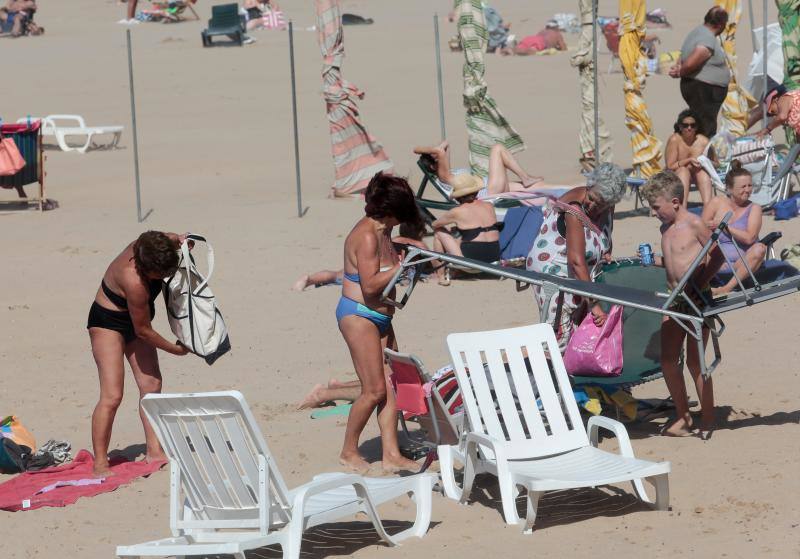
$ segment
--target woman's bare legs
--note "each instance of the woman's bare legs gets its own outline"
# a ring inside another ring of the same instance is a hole
[[[449,157],[449,144],[446,140],[438,145],[431,147],[421,146],[415,147],[413,152],[420,155],[425,154],[433,156],[437,164],[436,173],[438,178],[446,184],[451,184],[453,175],[451,171]]]
[[[353,402],[347,423],[344,442],[340,457],[340,463],[354,470],[364,473],[370,466],[359,452],[358,445],[359,438],[373,410],[378,409],[378,421],[381,434],[384,469],[403,468],[415,468],[417,464],[400,455],[397,439],[397,418],[393,392],[388,385],[389,381],[383,363],[383,349],[393,335],[391,327],[388,334],[381,337],[375,325],[363,317],[351,315],[343,318],[339,321],[339,327],[350,351],[353,362],[362,387],[358,398]]]
[[[131,20],[135,19],[138,0],[127,0],[127,19]]]
[[[124,339],[120,333],[100,328],[90,328],[89,332],[93,355],[97,366],[100,386],[100,396],[93,413],[91,426],[93,451],[95,457],[93,474],[99,477],[113,475],[109,467],[108,452],[113,423],[118,408],[122,400],[124,383],[124,370],[123,357],[125,346]]]
[[[125,354],[133,373],[134,378],[139,389],[139,400],[149,393],[161,393],[162,380],[156,348],[140,339],[136,339],[126,345]],[[139,411],[145,434],[146,448],[145,461],[149,462],[166,460],[166,457],[159,443],[155,433],[149,423],[140,404]]]
[[[494,195],[515,190],[524,190],[542,181],[542,177],[534,177],[528,174],[519,164],[508,149],[503,144],[495,144],[491,149],[489,159],[489,175],[487,188],[490,195]],[[506,171],[510,171],[520,178],[521,183],[510,183]],[[511,187],[512,184],[516,185],[516,189]]]
[[[766,245],[759,243],[755,243],[745,252],[744,257],[751,271],[755,272],[763,263],[765,259],[767,251]],[[738,287],[737,276],[741,281],[748,277],[748,273],[742,261],[738,260],[734,265],[734,277],[731,278],[726,285],[712,290],[713,296],[721,295],[729,293]]]

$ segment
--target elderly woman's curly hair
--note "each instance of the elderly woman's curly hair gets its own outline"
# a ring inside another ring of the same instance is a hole
[[[150,278],[154,277],[163,278],[169,277],[177,270],[179,263],[178,246],[176,242],[164,233],[159,231],[146,231],[140,235],[133,245],[133,257],[137,272],[144,278]]]
[[[618,165],[611,163],[601,163],[589,176],[587,182],[587,186],[600,196],[605,202],[611,206],[615,205],[622,199],[626,184],[626,176],[624,170]]]

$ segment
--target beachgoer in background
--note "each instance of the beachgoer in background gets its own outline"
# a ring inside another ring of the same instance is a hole
[[[484,3],[483,10],[488,37],[487,52],[491,53],[496,51],[500,52],[507,46],[511,24],[505,24],[501,15],[496,9]]]
[[[94,474],[100,476],[112,475],[108,460],[108,450],[114,418],[123,396],[124,376],[123,358],[127,358],[139,391],[139,400],[147,394],[161,392],[162,380],[156,349],[176,355],[185,355],[188,351],[183,345],[170,342],[153,329],[151,322],[155,313],[154,301],[161,292],[162,280],[172,275],[179,265],[178,248],[185,236],[148,230],[127,247],[114,259],[106,270],[89,313],[87,325],[93,354],[98,370],[100,385],[100,396],[92,416],[92,441],[95,459]],[[147,461],[164,460],[165,456],[153,431],[140,408],[140,415],[145,431]]]
[[[496,144],[491,148],[489,160],[489,176],[485,179],[477,178],[484,181],[484,187],[478,194],[478,198],[483,198],[508,192],[536,191],[542,189],[557,187],[556,185],[545,183],[542,177],[531,175],[524,170],[504,145]],[[451,169],[449,158],[449,143],[445,141],[438,145],[430,147],[422,146],[415,147],[413,151],[417,154],[430,156],[432,160],[430,171],[435,173],[440,180],[447,185],[452,186],[456,176],[464,174],[469,175],[469,169]],[[514,173],[521,180],[517,181],[509,181],[507,171]]]
[[[703,133],[699,119],[690,108],[680,113],[674,125],[674,132],[668,140],[665,152],[665,159],[666,167],[676,173],[684,185],[683,204],[687,205],[691,182],[696,183],[704,206],[713,198],[713,190],[711,180],[708,174],[701,166],[697,158],[703,154],[710,140]]]
[[[445,212],[431,224],[434,230],[434,251],[473,259],[489,263],[500,260],[501,254],[499,242],[499,234],[502,224],[498,223],[493,204],[478,199],[477,195],[484,187],[480,178],[468,174],[454,175],[452,184],[454,188],[451,197],[458,202],[458,206]],[[445,276],[445,267],[440,266],[437,272],[439,285],[447,286],[450,282]],[[453,232],[447,229],[448,225],[455,225],[455,231],[461,235],[458,239]]]
[[[138,19],[136,19],[136,12],[138,0],[127,0],[127,17],[123,19],[118,21],[117,23],[125,25],[135,25],[140,23]]]
[[[337,270],[322,270],[304,275],[297,279],[292,286],[292,290],[297,291],[304,291],[307,287],[312,286],[319,287],[332,284],[342,285],[343,277],[343,269]],[[427,249],[428,247],[422,239],[425,232],[425,224],[422,220],[416,223],[404,223],[399,226],[399,231],[400,235],[392,238],[393,244],[410,245]]]
[[[728,197],[716,197],[703,208],[702,219],[711,230],[715,229],[726,213],[733,212],[726,231],[720,234],[718,244],[723,253],[734,265],[733,271],[726,261],[719,270],[725,272],[731,272],[735,274],[726,285],[712,290],[714,295],[729,293],[738,286],[736,276],[741,280],[747,277],[747,270],[739,257],[739,253],[734,245],[736,243],[750,269],[754,272],[763,264],[767,251],[766,245],[758,242],[762,221],[762,207],[749,201],[752,191],[752,174],[742,167],[738,160],[733,160],[725,179]]]
[[[681,48],[681,56],[677,64],[670,69],[669,75],[675,78],[680,78],[680,91],[689,108],[698,116],[701,127],[708,137],[714,137],[717,129],[717,115],[727,95],[730,73],[725,52],[718,38],[728,23],[728,14],[724,9],[715,5],[705,15],[704,24],[697,27],[688,34]]]
[[[585,281],[593,281],[605,260],[610,259],[612,244],[611,239],[615,204],[621,200],[626,183],[625,173],[618,165],[602,162],[588,178],[587,186],[575,188],[547,206],[543,213],[543,223],[526,263],[528,270]],[[564,294],[559,310],[559,295],[548,298],[543,288],[534,286],[534,292],[541,322],[546,322],[553,327],[562,353],[565,349],[575,328],[583,319],[587,312],[591,312],[596,325],[600,326],[606,321],[606,313],[598,303],[593,304],[578,295]]]
[[[791,127],[799,138],[800,136],[800,90],[787,91],[785,86],[776,84],[767,93],[764,99],[768,111],[768,115],[772,117],[767,127],[757,133],[756,137],[763,137],[770,133],[776,128],[783,125],[787,125]]]
[[[656,256],[655,265],[665,267],[668,287],[674,289],[681,277],[685,274],[704,245],[710,238],[711,232],[702,219],[688,211],[683,200],[683,183],[673,171],[667,170],[654,175],[642,188],[642,193],[650,205],[651,213],[661,221],[662,247],[663,256]],[[680,363],[682,345],[687,333],[682,326],[669,317],[663,317],[661,331],[661,366],[667,387],[676,409],[676,419],[665,427],[661,434],[669,436],[686,436],[692,434],[692,421],[689,409],[687,392]],[[712,379],[701,374],[700,357],[696,341],[689,336],[686,345],[686,363],[695,384],[701,407],[701,429],[699,434],[704,440],[709,437],[714,424],[714,403]],[[703,298],[711,299],[709,282],[724,260],[719,248],[715,247],[703,266],[698,267],[691,283],[701,291]],[[672,306],[675,311],[684,313],[691,312],[687,301],[679,300]],[[707,341],[708,329],[703,327],[703,343]]]
[[[399,267],[399,256],[392,241],[391,232],[394,226],[403,223],[415,223],[421,220],[412,190],[404,178],[378,173],[371,180],[365,192],[365,217],[361,218],[344,241],[344,270],[342,292],[336,311],[337,322],[348,347],[362,388],[350,411],[340,461],[344,466],[363,473],[370,467],[358,449],[359,438],[372,412],[377,409],[381,438],[384,470],[415,469],[418,465],[400,454],[397,437],[397,418],[394,396],[384,364],[383,349],[387,347],[398,349],[392,325],[393,307],[381,301],[381,294]]]
[[[555,49],[559,51],[563,51],[567,50],[567,45],[556,21],[548,21],[545,28],[534,35],[530,35],[522,38],[513,49],[508,49],[508,54],[525,55],[534,54],[541,51],[549,49]]]

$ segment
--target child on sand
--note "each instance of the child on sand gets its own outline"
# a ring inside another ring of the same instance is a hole
[[[652,214],[661,220],[662,247],[663,257],[656,257],[654,264],[665,267],[669,288],[674,288],[710,237],[710,230],[700,217],[688,212],[684,204],[684,190],[682,180],[672,171],[663,171],[652,177],[643,188],[643,194],[650,206]],[[665,381],[676,408],[677,418],[663,430],[662,434],[669,436],[687,436],[693,434],[691,416],[689,410],[687,392],[680,365],[680,353],[686,331],[671,318],[665,317],[661,329],[661,365]],[[698,433],[705,441],[710,436],[714,423],[713,379],[701,375],[700,356],[694,339],[688,339],[686,346],[686,362],[696,388],[701,405],[701,427]],[[718,247],[714,247],[706,261],[699,266],[691,282],[704,298],[711,299],[709,282],[723,262],[723,256]],[[673,309],[679,312],[685,311],[685,301],[676,301]],[[703,339],[707,341],[708,329],[703,328]]]

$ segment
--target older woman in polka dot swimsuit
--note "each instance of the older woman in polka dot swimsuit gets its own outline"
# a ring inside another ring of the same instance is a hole
[[[533,247],[527,259],[526,268],[532,271],[589,281],[594,279],[605,257],[610,254],[614,207],[622,197],[626,181],[624,171],[614,164],[604,163],[597,168],[588,181],[589,186],[574,188],[559,199],[550,203],[544,212],[544,221]],[[574,330],[589,310],[589,302],[578,296],[563,294],[562,312],[558,313],[558,296],[547,297],[542,288],[533,287],[541,321],[553,325],[560,348],[563,352]],[[601,325],[605,322],[606,316],[600,305],[594,303],[591,308],[595,323]]]

